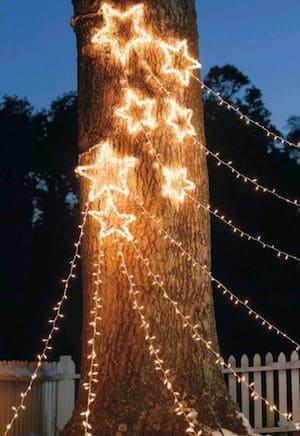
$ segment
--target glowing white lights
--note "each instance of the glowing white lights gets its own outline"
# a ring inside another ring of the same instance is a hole
[[[173,169],[164,166],[162,169],[163,175],[165,179],[165,183],[163,184],[162,191],[163,196],[167,197],[171,200],[177,204],[184,202],[187,192],[187,191],[191,191],[195,190],[195,184],[187,178],[187,168],[177,168]]]
[[[92,182],[89,192],[89,199],[91,202],[102,197],[102,196],[116,192],[125,195],[129,194],[127,183],[127,178],[129,170],[135,167],[137,160],[133,157],[127,157],[119,158],[112,148],[111,144],[107,141],[99,144],[99,150],[94,164],[83,166],[78,166],[75,171],[78,174],[88,179]]]
[[[254,126],[258,128],[263,131],[266,136],[271,139],[282,144],[286,144],[286,145],[300,149],[300,143],[294,143],[281,136],[276,134],[260,123],[254,120],[241,112],[239,108],[232,105],[227,101],[223,99],[220,93],[216,92],[196,76],[192,75],[194,79],[200,83],[202,88],[207,94],[211,94],[215,96],[219,101],[219,105],[236,114],[240,120],[245,122],[247,126]]]
[[[133,134],[141,131],[146,127],[150,129],[156,129],[156,120],[154,114],[155,103],[155,99],[144,98],[140,98],[138,94],[131,89],[127,88],[126,87],[125,91],[125,98],[124,96],[125,105],[119,108],[115,112],[115,114],[122,119],[126,120],[129,133]]]
[[[109,45],[115,58],[120,61],[122,65],[125,65],[129,50],[137,43],[144,43],[152,39],[146,32],[143,25],[144,11],[144,4],[138,4],[127,10],[123,13],[106,3],[103,3],[101,10],[105,26],[95,32],[92,38],[92,42],[100,46]]]
[[[194,112],[190,109],[185,108],[181,106],[173,99],[168,98],[167,100],[168,106],[168,110],[166,119],[166,123],[172,128],[175,135],[180,142],[184,140],[188,136],[195,136],[196,132],[192,124],[191,120]]]
[[[226,218],[225,215],[219,213],[219,210],[213,208],[208,204],[204,204],[190,195],[188,195],[194,202],[197,206],[197,209],[202,209],[208,212],[227,226],[232,230],[235,235],[245,239],[249,241],[253,241],[260,245],[262,248],[271,250],[272,252],[276,253],[277,257],[286,260],[293,260],[300,263],[300,258],[294,255],[288,253],[278,248],[273,244],[268,243],[263,240],[261,236],[256,237],[243,230],[235,225],[232,220]]]
[[[187,41],[183,40],[181,41],[177,41],[172,45],[165,43],[161,43],[166,59],[166,63],[162,66],[161,73],[168,74],[174,76],[178,79],[183,86],[188,86],[190,82],[191,71],[201,68],[201,64],[195,59],[189,55]]]
[[[232,161],[226,161],[222,159],[219,152],[213,152],[204,145],[197,141],[197,144],[205,151],[206,155],[211,156],[217,163],[217,167],[223,166],[229,169],[231,174],[238,180],[245,183],[248,183],[254,187],[255,191],[259,191],[263,193],[267,193],[288,204],[299,208],[300,204],[299,200],[295,199],[291,199],[284,196],[276,191],[276,189],[264,186],[259,182],[257,178],[252,178],[239,171],[236,167],[234,167]]]
[[[94,290],[92,300],[92,305],[90,311],[90,316],[91,320],[89,324],[91,332],[89,338],[88,336],[87,344],[90,351],[86,358],[89,361],[88,366],[87,380],[83,383],[83,387],[87,393],[86,410],[80,413],[83,418],[82,423],[84,430],[84,436],[92,436],[92,425],[90,421],[91,407],[96,398],[96,389],[98,381],[99,367],[96,343],[97,339],[101,334],[99,330],[99,323],[102,319],[100,315],[102,307],[102,301],[100,293],[100,290],[102,282],[101,278],[104,254],[102,247],[102,240],[100,237],[98,252],[99,250],[98,262],[94,264],[95,270],[93,274],[94,278]]]
[[[106,201],[106,205],[104,210],[99,211],[93,210],[88,213],[99,222],[101,227],[100,232],[100,237],[104,238],[108,236],[114,235],[114,234],[125,238],[130,241],[133,237],[127,226],[137,219],[134,214],[128,214],[120,213],[117,209],[111,197],[108,197]]]

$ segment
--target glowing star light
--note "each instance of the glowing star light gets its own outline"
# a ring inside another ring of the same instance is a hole
[[[110,236],[114,234],[125,238],[129,241],[133,241],[133,237],[128,228],[129,224],[136,220],[135,215],[129,214],[123,214],[118,211],[114,203],[112,198],[109,196],[107,197],[105,209],[100,211],[90,211],[89,214],[99,222],[101,227],[100,232],[100,237],[104,238]]]
[[[195,188],[195,184],[187,178],[187,168],[184,167],[173,169],[166,167],[162,167],[163,175],[165,179],[165,182],[163,186],[162,192],[163,196],[167,197],[176,203],[180,203],[184,202],[186,195],[187,191],[193,191]]]
[[[115,57],[125,66],[128,52],[131,46],[132,46],[141,40],[146,41],[150,40],[151,38],[143,28],[142,23],[144,16],[144,5],[142,4],[135,5],[123,13],[107,4],[108,3],[104,3],[101,9],[103,15],[104,27],[95,33],[92,38],[92,42],[101,45],[109,45]]]
[[[173,128],[174,132],[180,142],[187,136],[195,136],[196,134],[195,130],[192,124],[191,119],[193,115],[193,110],[185,108],[178,105],[174,99],[168,99],[168,112],[166,120],[166,123]]]
[[[180,82],[185,86],[188,86],[190,81],[191,73],[193,70],[201,68],[201,64],[195,59],[190,56],[188,52],[187,40],[178,41],[176,45],[172,46],[163,42],[162,46],[166,59],[166,63],[162,66],[161,72],[165,74],[175,75]]]
[[[135,167],[137,159],[130,157],[119,158],[113,150],[109,142],[104,142],[99,149],[95,163],[90,165],[79,166],[75,169],[76,173],[88,179],[92,182],[89,192],[89,200],[93,201],[113,192],[117,192],[125,195],[129,195],[129,191],[126,180],[130,169]]]
[[[126,104],[115,111],[115,114],[119,117],[127,121],[128,131],[132,134],[137,133],[143,129],[143,127],[147,127],[153,130],[156,126],[156,121],[153,115],[155,100],[147,98],[142,99],[132,90],[128,88],[125,91],[125,98]]]

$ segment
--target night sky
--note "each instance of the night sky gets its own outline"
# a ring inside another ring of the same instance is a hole
[[[262,90],[267,108],[272,111],[272,120],[278,128],[283,129],[289,115],[299,115],[300,88],[298,83],[300,75],[299,36],[300,38],[300,0],[253,0],[249,1],[233,0],[222,0],[204,1],[198,0],[201,59],[205,74],[212,65],[231,63],[247,74],[254,84]],[[76,89],[76,56],[75,37],[69,24],[72,8],[70,0],[27,0],[27,1],[9,2],[1,1],[0,6],[0,51],[1,55],[0,86],[0,96],[7,94],[15,94],[21,97],[26,97],[38,108],[47,107],[52,100],[63,93]]]

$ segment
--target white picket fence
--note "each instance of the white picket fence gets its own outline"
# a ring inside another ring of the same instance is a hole
[[[56,436],[71,416],[74,407],[75,397],[75,381],[81,377],[75,373],[75,365],[70,356],[61,356],[59,362],[49,362],[44,365],[40,374],[32,389],[27,402],[27,409],[20,415],[10,436]],[[268,400],[271,404],[276,403],[281,411],[293,413],[294,421],[300,421],[300,362],[298,352],[293,352],[288,361],[282,352],[276,361],[270,352],[263,358],[257,354],[251,360],[244,354],[240,360],[240,364],[233,356],[229,357],[229,362],[238,374],[244,377],[248,383],[254,382],[256,391]],[[282,433],[293,432],[297,434],[293,425],[279,418],[277,413],[272,412],[259,400],[254,401],[245,385],[237,383],[236,378],[225,368],[224,375],[231,395],[234,401],[238,403],[242,412],[248,419],[256,433]],[[0,361],[0,436],[4,431],[5,427],[12,415],[11,407],[19,402],[20,394],[25,388],[32,373],[35,363],[12,361]]]
[[[59,362],[48,362],[44,364],[39,376],[35,382],[26,403],[26,410],[20,413],[19,417],[15,422],[11,436],[56,436],[66,423],[70,417],[74,408],[75,394],[75,379],[79,379],[79,375],[75,373],[75,365],[70,356],[61,356]],[[3,435],[4,430],[12,415],[12,407],[20,402],[20,393],[25,390],[36,363],[32,362],[8,361],[0,361],[0,435]]]
[[[291,355],[288,361],[284,353],[280,353],[277,360],[269,353],[262,359],[259,354],[255,354],[251,363],[250,359],[245,355],[242,356],[239,365],[234,356],[230,356],[228,361],[238,374],[244,377],[246,382],[255,384],[255,390],[270,402],[270,404],[276,404],[281,412],[293,414],[293,420],[300,423],[300,386],[299,382],[300,362],[298,353],[295,350]],[[257,433],[278,433],[295,432],[295,426],[280,417],[260,400],[253,400],[247,387],[243,384],[239,384],[235,378],[228,369],[223,369],[230,393],[234,401],[238,403],[242,412],[247,418]],[[296,434],[300,435],[300,431]]]

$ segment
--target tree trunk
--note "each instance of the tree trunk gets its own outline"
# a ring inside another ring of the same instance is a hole
[[[100,436],[127,435],[183,435],[187,426],[183,417],[174,415],[174,401],[161,381],[159,372],[155,371],[139,318],[132,308],[128,281],[121,271],[114,238],[108,237],[103,240],[104,259],[101,320],[96,345],[99,370],[96,398],[91,407],[91,434]],[[102,16],[92,15],[99,7],[99,1],[73,0],[76,18],[74,26],[77,35],[79,84],[79,151],[83,153],[99,142],[109,139],[120,156],[133,156],[139,160],[128,181],[130,192],[142,200],[147,210],[161,219],[160,225],[165,229],[202,263],[210,266],[210,226],[207,214],[196,212],[192,200],[188,198],[177,207],[167,198],[161,195],[163,179],[159,168],[155,167],[155,158],[148,154],[148,144],[143,132],[131,136],[113,113],[123,99],[124,71],[109,49],[101,50],[90,42],[94,30],[103,26]],[[180,393],[187,408],[194,409],[198,414],[197,421],[203,425],[204,434],[210,434],[210,429],[226,428],[240,434],[247,434],[236,414],[236,408],[230,400],[219,369],[215,364],[215,359],[202,344],[192,340],[190,332],[182,327],[182,323],[167,300],[163,298],[159,289],[152,285],[153,277],[149,277],[144,264],[138,259],[132,243],[121,237],[124,248],[124,258],[140,292],[137,299],[144,305],[144,313],[161,349],[160,354],[171,373],[172,384]],[[197,269],[193,269],[190,262],[182,256],[182,252],[159,235],[156,223],[143,214],[130,196],[125,197],[120,194],[116,198],[118,210],[138,218],[129,227],[144,256],[149,259],[152,270],[163,278],[166,289],[182,310],[201,326],[200,331],[205,339],[212,341],[212,346],[218,349],[211,285],[206,275]],[[89,216],[85,233],[82,256],[84,317],[83,315],[81,381],[75,410],[62,435],[84,435],[81,412],[86,410],[87,395],[83,385],[87,378],[90,350],[87,341],[91,334],[93,284],[92,267],[98,257],[98,245],[99,223]],[[164,40],[187,38],[190,53],[197,58],[197,43],[196,18],[193,0],[144,0],[146,29]],[[208,202],[208,180],[205,153],[196,145],[191,137],[183,141],[177,141],[163,125],[152,136],[162,164],[167,166],[188,167],[188,176],[197,186],[193,196]],[[199,86],[192,78],[189,86],[184,88],[174,80],[167,82],[168,88],[179,103],[193,110],[192,121],[199,139],[204,140],[203,111]],[[133,55],[127,77],[130,85],[143,91],[147,98],[156,98],[158,107],[157,112],[159,119],[164,119],[163,102],[166,97],[155,80],[148,80],[140,58],[146,54],[137,50]],[[91,182],[81,178],[81,205],[86,203]],[[95,163],[96,149],[81,156],[81,166]],[[147,59],[154,71],[159,71],[159,58],[153,55]],[[131,7],[133,2],[119,1],[112,5],[121,10]],[[103,208],[103,200],[97,202],[97,208]]]

